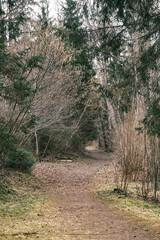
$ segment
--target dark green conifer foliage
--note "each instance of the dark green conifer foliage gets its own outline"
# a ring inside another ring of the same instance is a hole
[[[49,4],[48,0],[41,0],[41,14],[38,15],[39,23],[41,25],[41,29],[42,31],[47,29],[47,26],[48,28],[50,24],[49,13]]]
[[[145,99],[147,107],[147,112],[146,117],[144,120],[144,126],[150,134],[157,135],[159,136],[160,132],[160,114],[159,110],[160,106],[159,91],[160,86],[159,73],[158,75],[159,70],[160,42],[160,14],[159,1],[155,0],[151,0],[147,1],[143,0],[138,0],[134,1],[130,0],[122,0],[118,1],[106,0],[95,0],[92,7],[93,22],[98,23],[99,27],[91,32],[93,38],[96,31],[97,40],[100,44],[95,49],[97,56],[107,63],[106,77],[106,81],[125,92],[120,101],[120,107],[122,111],[129,111],[131,104],[130,100],[136,97],[137,93],[143,95]],[[136,40],[139,47],[139,53],[133,61],[125,56],[125,51],[131,51],[135,46]],[[149,95],[147,92],[153,92]],[[154,80],[153,77],[153,71],[154,73]]]
[[[74,51],[74,59],[72,63],[75,66],[79,67],[82,71],[83,76],[82,81],[86,83],[90,80],[90,79],[95,73],[93,69],[92,58],[93,60],[93,55],[91,51],[90,47],[88,43],[88,33],[84,26],[83,25],[83,20],[81,12],[81,9],[78,4],[75,0],[66,0],[65,6],[63,7],[61,24],[64,27],[57,29],[57,35],[62,37],[62,40],[65,41],[66,45],[71,47]]]
[[[17,41],[21,34],[22,27],[28,18],[27,11],[28,4],[34,1],[26,0],[28,1],[17,0],[19,1],[11,0],[7,0],[5,1],[0,1],[0,101],[3,104],[8,104],[12,110],[7,116],[0,119],[0,161],[5,160],[6,157],[16,151],[19,143],[19,139],[15,137],[16,132],[19,131],[19,119],[23,120],[23,118],[30,110],[31,104],[34,97],[36,91],[33,86],[35,79],[28,79],[28,73],[34,68],[40,68],[43,61],[43,58],[40,56],[34,56],[30,58],[26,58],[29,49],[21,51],[15,51],[11,50],[13,41]],[[14,114],[17,116],[13,118],[14,112],[16,108],[18,112]]]
[[[72,64],[73,68],[80,69],[81,73],[81,79],[75,79],[75,87],[77,87],[77,96],[80,100],[76,107],[74,119],[80,120],[78,130],[73,134],[71,140],[73,144],[74,148],[77,148],[89,141],[95,139],[96,135],[95,121],[96,115],[92,107],[87,107],[89,95],[85,94],[86,88],[90,83],[93,76],[95,76],[95,72],[93,66],[93,59],[94,55],[89,43],[89,35],[87,29],[83,25],[83,17],[80,5],[79,5],[78,1],[74,0],[66,0],[65,4],[62,10],[62,18],[60,22],[61,26],[56,30],[56,34],[62,38],[65,43],[67,48],[72,48],[74,58],[72,60]]]

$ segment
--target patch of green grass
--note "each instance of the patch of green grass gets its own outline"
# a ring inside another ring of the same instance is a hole
[[[109,191],[98,191],[97,194],[97,196],[103,200],[107,200],[108,201],[116,204],[118,208],[122,207],[124,208],[128,208],[130,210],[129,208],[131,207],[133,207],[137,209],[139,208],[143,211],[152,210],[156,215],[157,213],[159,217],[160,215],[160,206],[155,203],[147,202],[143,200],[132,198],[134,197],[128,196],[126,197],[122,195],[115,194]]]
[[[146,201],[139,197],[136,197],[140,194],[139,190],[135,184],[136,183],[131,183],[129,186],[128,191],[128,195],[126,196],[122,193],[114,192],[114,189],[117,188],[117,187],[114,181],[114,174],[107,173],[109,174],[107,176],[106,172],[102,174],[97,174],[92,178],[95,183],[94,187],[91,190],[96,197],[100,199],[108,206],[109,206],[117,211],[123,211],[123,214],[129,215],[132,219],[141,224],[149,227],[149,229],[153,230],[160,234],[160,203],[150,202],[152,201]]]
[[[30,175],[26,173],[17,172],[13,171],[3,170],[0,175],[1,175],[0,182],[0,218],[19,216],[33,209],[37,201],[41,201],[42,198],[43,200],[43,194],[39,191],[38,190],[38,184],[35,178]]]
[[[37,201],[37,196],[33,195],[30,193],[21,193],[21,195],[12,194],[7,197],[5,197],[5,202],[4,199],[1,199],[0,202],[0,217],[7,217],[20,216],[24,214],[29,211],[33,210],[35,205]],[[39,194],[38,199],[39,200],[43,197]]]
[[[42,188],[41,183],[36,180],[35,178],[30,175],[25,173],[5,170],[2,172],[0,171],[0,209],[0,240],[26,239],[50,239],[56,234],[54,226],[58,224],[55,221],[55,216],[57,216],[57,212],[56,203],[58,202],[56,194],[50,194],[41,190]],[[61,227],[61,223],[58,228],[59,230]]]
[[[126,196],[115,193],[112,192],[108,190],[108,188],[103,187],[103,191],[102,189],[97,190],[95,193],[98,198],[102,200],[105,204],[109,205],[115,209],[119,211],[123,211],[126,215],[128,215],[132,217],[137,221],[139,221],[144,224],[148,224],[150,227],[152,229],[159,233],[160,233],[160,206],[157,204],[153,202],[147,202],[141,199],[137,199],[131,196]]]

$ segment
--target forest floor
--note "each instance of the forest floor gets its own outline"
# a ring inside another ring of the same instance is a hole
[[[130,240],[134,239],[141,240],[156,240],[160,239],[160,231],[159,232],[150,231],[149,227],[146,222],[132,216],[124,211],[121,211],[108,202],[103,197],[102,190],[100,190],[105,183],[105,178],[108,170],[112,162],[112,154],[107,154],[97,150],[89,148],[88,152],[88,156],[76,161],[67,161],[50,163],[46,162],[40,163],[35,166],[33,173],[40,183],[37,186],[33,184],[32,188],[32,192],[35,197],[31,197],[34,207],[24,212],[20,212],[19,216],[13,212],[8,215],[0,216],[0,240],[26,239],[57,240]],[[24,208],[23,204],[24,200],[22,200],[21,208]]]

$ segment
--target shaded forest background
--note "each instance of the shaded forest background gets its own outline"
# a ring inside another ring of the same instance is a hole
[[[113,152],[117,155],[116,174],[117,187],[127,194],[128,183],[135,181],[141,185],[141,195],[146,199],[151,196],[156,200],[160,181],[160,75],[159,71],[160,59],[160,10],[159,1],[155,0],[122,0],[118,1],[106,0],[83,1],[77,0],[65,0],[56,22],[49,18],[49,4],[47,0],[38,1],[28,0],[0,0],[0,132],[0,159],[1,167],[7,167],[24,171],[29,171],[36,161],[49,157],[50,158],[76,157],[84,151],[85,145],[92,141],[98,142],[98,147],[107,152]],[[39,4],[40,11],[36,17],[33,8]]]

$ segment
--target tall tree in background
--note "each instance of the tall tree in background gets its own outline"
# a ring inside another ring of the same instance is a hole
[[[160,100],[159,89],[160,85],[159,76],[159,38],[160,30],[159,26],[160,18],[159,2],[155,0],[145,1],[120,1],[98,0],[88,5],[87,1],[83,3],[88,7],[86,18],[89,23],[89,30],[97,43],[95,48],[100,75],[103,80],[103,94],[108,97],[114,110],[117,122],[121,132],[118,136],[118,142],[120,142],[121,154],[122,180],[124,185],[124,191],[126,191],[127,182],[134,175],[136,158],[135,155],[143,151],[143,156],[139,156],[137,164],[141,167],[138,169],[143,169],[142,186],[144,196],[148,195],[148,183],[152,183],[154,190],[154,199],[156,199],[156,194],[158,187],[158,180],[160,172],[159,149],[160,119],[160,113],[159,108]],[[137,138],[137,134],[135,128],[141,130],[142,136],[141,140]],[[141,150],[139,147],[138,140],[143,142]],[[129,124],[133,121],[132,126]],[[142,126],[139,122],[143,123]],[[105,109],[109,110],[104,106]]]
[[[159,6],[158,1],[154,0],[146,1],[120,1],[99,0],[89,3],[84,1],[84,5],[87,10],[86,18],[89,23],[89,26],[92,38],[97,42],[95,50],[97,54],[97,58],[103,63],[101,69],[104,74],[105,81],[122,91],[119,108],[120,107],[122,111],[128,111],[134,97],[135,100],[138,94],[143,95],[148,105],[146,109],[148,113],[146,116],[144,123],[150,133],[153,134],[159,135],[159,113],[158,109],[159,99],[159,78],[158,74],[152,74],[158,72],[159,64],[159,21],[160,23]],[[152,99],[154,95],[156,99]]]
[[[42,13],[38,14],[39,24],[41,25],[41,29],[42,31],[47,29],[48,28],[50,23],[49,14],[49,1],[47,0],[41,0],[41,7],[40,5],[41,12]]]
[[[95,126],[95,117],[96,119],[95,107],[96,105],[97,108],[97,103],[95,102],[95,106],[89,96],[90,92],[86,89],[89,89],[93,80],[95,73],[93,66],[93,53],[90,46],[89,40],[89,36],[87,31],[83,25],[83,17],[81,13],[81,8],[77,1],[73,0],[67,0],[62,10],[62,14],[61,18],[60,25],[57,30],[57,35],[60,36],[65,43],[67,49],[69,47],[73,53],[73,58],[71,63],[73,67],[75,67],[79,69],[81,73],[81,78],[76,80],[75,85],[77,88],[77,97],[81,99],[77,105],[77,109],[75,112],[75,119],[77,119],[77,128],[71,136],[71,137],[76,144],[77,141],[77,147],[81,145],[80,143],[82,142],[85,144],[86,142],[95,138],[96,127]]]
[[[144,170],[142,182],[144,192],[146,191],[147,181],[154,184],[154,191],[156,196],[160,164],[159,159],[159,136],[160,132],[159,89],[159,75],[158,71],[159,67],[159,24],[160,20],[159,9],[159,4],[157,0],[125,1],[127,0],[117,1],[104,0],[86,1],[82,1],[66,1],[66,5],[64,8],[62,33],[61,36],[68,44],[70,43],[78,54],[83,52],[83,45],[76,37],[82,35],[84,30],[89,41],[89,46],[93,56],[92,61],[97,72],[97,80],[99,87],[97,96],[99,101],[99,129],[104,141],[105,149],[108,149],[108,141],[113,134],[118,136],[121,147],[126,144],[121,150],[123,166],[130,166],[131,171],[127,168],[123,169],[124,189],[126,189],[128,179],[134,174],[135,165],[133,160],[136,153],[130,149],[136,149],[138,153],[143,151],[139,149],[139,145],[136,141],[140,141],[137,137],[136,128],[142,132],[144,157],[144,161],[139,164]],[[135,140],[129,142],[131,132],[135,134]],[[134,123],[129,129],[128,122],[132,119]],[[78,19],[84,19],[84,24]],[[127,125],[128,132],[124,131]],[[82,29],[81,33],[76,31]],[[80,37],[84,41],[86,38]],[[110,137],[107,136],[110,131]],[[128,164],[132,162],[133,166]],[[143,158],[139,156],[139,160]]]
[[[95,73],[93,69],[93,66],[92,61],[93,57],[88,41],[89,41],[88,37],[88,33],[86,29],[83,26],[83,20],[81,12],[81,10],[77,1],[73,0],[67,0],[64,7],[63,6],[62,15],[62,19],[60,22],[62,25],[62,30],[60,27],[57,31],[57,34],[62,37],[62,40],[66,42],[66,45],[70,46],[74,51],[74,60],[73,64],[80,67],[82,71],[83,74],[82,79],[83,77],[83,82],[87,83],[90,79]]]

